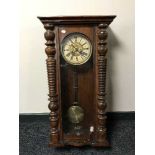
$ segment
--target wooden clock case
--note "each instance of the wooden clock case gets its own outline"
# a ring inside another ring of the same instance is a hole
[[[107,59],[106,55],[108,51],[107,44],[107,38],[108,36],[107,29],[109,25],[113,20],[117,16],[59,16],[57,17],[38,17],[43,24],[46,31],[44,35],[46,40],[46,46],[45,51],[48,57],[46,60],[48,77],[49,95],[49,104],[48,106],[50,110],[50,124],[51,128],[50,133],[50,141],[49,146],[56,147],[62,147],[68,145],[77,146],[81,146],[88,145],[98,147],[105,147],[109,146],[109,142],[107,140],[107,136],[106,121],[107,117],[105,112],[107,103],[105,98],[106,96],[106,73]],[[70,129],[67,129],[72,126],[67,120],[65,116],[67,110],[71,105],[73,100],[72,81],[73,77],[72,70],[72,66],[67,64],[62,57],[60,52],[61,48],[61,43],[65,37],[72,33],[78,33],[83,34],[88,37],[92,45],[92,55],[89,61],[82,65],[78,66],[78,80],[79,85],[78,92],[80,105],[82,106],[85,111],[85,115],[84,120],[81,125],[83,133],[79,135],[73,134]],[[90,129],[92,126],[94,129],[92,132]]]

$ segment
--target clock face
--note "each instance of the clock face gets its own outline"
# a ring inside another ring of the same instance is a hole
[[[61,47],[61,51],[62,55],[66,62],[70,63],[68,64],[76,65],[80,65],[86,63],[89,59],[91,57],[92,51],[91,43],[90,42],[86,36],[82,34],[78,33],[71,33],[71,34],[64,38],[64,40],[62,42]]]

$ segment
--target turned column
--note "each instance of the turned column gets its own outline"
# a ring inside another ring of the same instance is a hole
[[[59,140],[58,121],[59,120],[58,115],[58,99],[56,87],[57,83],[56,82],[56,61],[55,56],[56,52],[55,45],[55,40],[54,25],[48,24],[49,23],[45,24],[44,25],[44,29],[45,27],[46,31],[44,35],[47,42],[44,44],[48,47],[45,48],[45,52],[46,52],[48,58],[46,59],[47,69],[48,79],[49,95],[48,93],[49,99],[48,98],[49,102],[48,108],[50,109],[50,118],[49,116],[51,129],[50,132],[50,136],[51,140],[50,140],[52,144],[57,144]]]
[[[97,90],[97,141],[100,143],[105,143],[107,142],[106,137],[107,133],[106,125],[106,121],[107,117],[105,112],[106,108],[106,99],[105,101],[106,93],[106,71],[107,61],[106,54],[108,50],[107,45],[107,40],[108,34],[106,30],[108,26],[107,24],[99,24],[97,30],[97,82],[98,80],[97,87],[98,87]]]

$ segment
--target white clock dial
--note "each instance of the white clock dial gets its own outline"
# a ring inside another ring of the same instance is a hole
[[[87,62],[91,56],[92,52],[92,49],[91,44],[87,37],[79,33],[72,33],[65,38],[64,39],[62,43],[61,50],[62,55],[65,60],[66,61],[70,64],[75,65],[79,65],[83,64]]]

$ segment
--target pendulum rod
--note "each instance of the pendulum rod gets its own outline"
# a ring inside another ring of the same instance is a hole
[[[74,66],[73,71],[73,87],[74,97],[74,101],[73,105],[78,105],[78,77],[77,66]]]

